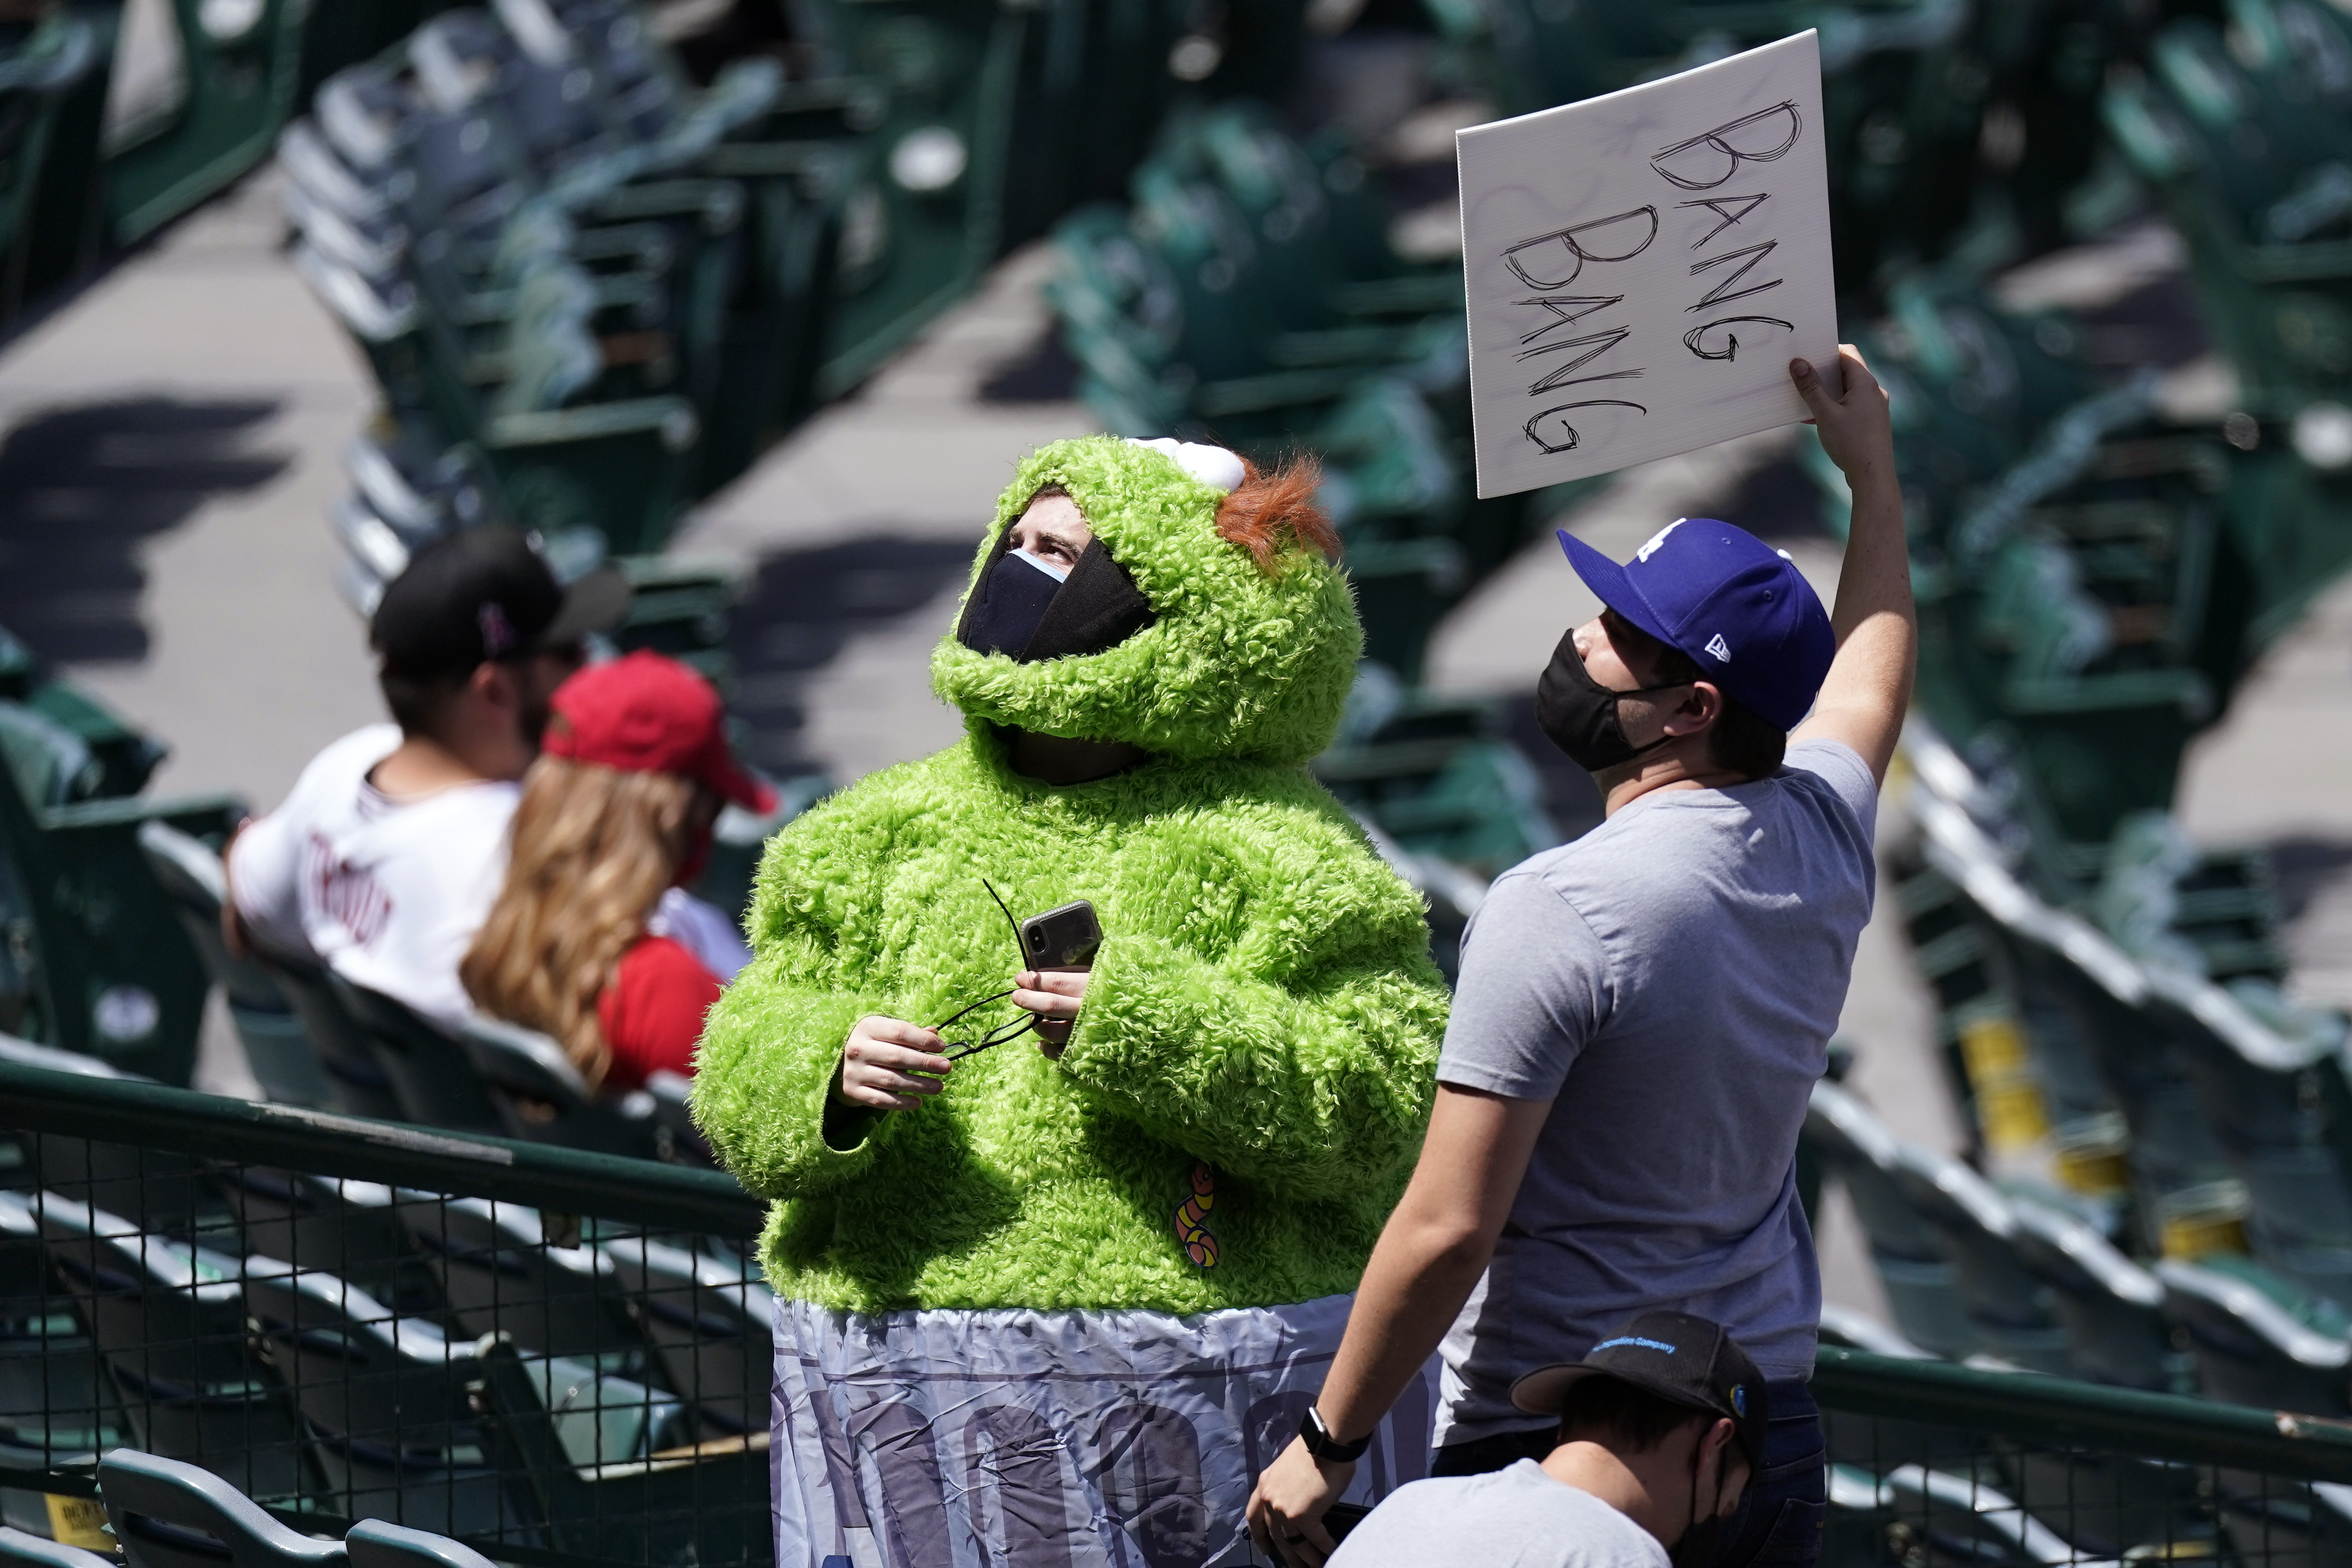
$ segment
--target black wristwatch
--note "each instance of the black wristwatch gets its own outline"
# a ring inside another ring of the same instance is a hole
[[[1338,1463],[1353,1463],[1368,1450],[1372,1439],[1370,1434],[1351,1442],[1342,1442],[1332,1437],[1314,1406],[1310,1405],[1303,1416],[1300,1427],[1300,1437],[1309,1453],[1318,1460]]]

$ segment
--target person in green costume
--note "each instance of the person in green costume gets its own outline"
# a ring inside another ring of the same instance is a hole
[[[1447,1009],[1419,900],[1303,765],[1332,740],[1360,650],[1360,626],[1306,465],[1265,474],[1220,448],[1103,436],[1055,442],[1023,461],[977,555],[960,622],[933,654],[933,686],[967,715],[967,737],[940,753],[873,775],[788,825],[766,848],[748,925],[756,957],[712,1009],[700,1046],[693,1107],[728,1170],[773,1203],[761,1255],[777,1298],[774,1503],[779,1565],[997,1563],[1205,1568],[1249,1560],[1243,1509],[1255,1475],[1292,1437],[1342,1332],[1351,1293],[1422,1140]],[[1010,923],[1084,898],[1104,934],[1088,969],[1026,970]],[[1423,1473],[1432,1404],[1403,1402],[1360,1470],[1364,1502]]]

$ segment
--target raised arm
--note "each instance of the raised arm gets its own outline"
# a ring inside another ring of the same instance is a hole
[[[1811,714],[1790,738],[1827,738],[1843,742],[1862,757],[1882,785],[1908,706],[1915,674],[1917,640],[1901,491],[1896,476],[1887,397],[1853,346],[1840,346],[1844,396],[1832,399],[1815,370],[1803,360],[1790,361],[1791,380],[1811,410],[1824,450],[1846,476],[1853,497],[1850,531],[1832,620],[1839,648]]]

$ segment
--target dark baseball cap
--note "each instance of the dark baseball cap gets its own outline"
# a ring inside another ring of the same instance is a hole
[[[1678,518],[1654,536],[1622,566],[1561,529],[1557,535],[1575,571],[1610,610],[1696,661],[1710,682],[1781,730],[1793,729],[1808,713],[1835,655],[1836,638],[1822,603],[1788,555],[1734,525],[1709,518]]]
[[[371,623],[371,643],[392,673],[417,681],[466,674],[485,661],[517,658],[558,648],[619,625],[628,612],[633,591],[618,571],[603,567],[567,585],[562,584],[523,534],[508,528],[467,528],[433,542],[414,555],[404,571],[385,589]]]
[[[1769,1414],[1764,1381],[1751,1359],[1722,1325],[1690,1314],[1662,1311],[1641,1314],[1602,1339],[1580,1363],[1554,1364],[1526,1374],[1513,1383],[1510,1392],[1515,1406],[1530,1415],[1559,1416],[1570,1388],[1587,1378],[1607,1376],[1630,1384],[1669,1402],[1733,1420],[1735,1435],[1753,1470],[1761,1470]]]

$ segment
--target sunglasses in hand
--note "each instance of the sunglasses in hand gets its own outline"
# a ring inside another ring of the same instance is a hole
[[[1024,1014],[1019,1022],[1002,1026],[982,1035],[978,1040],[942,1040],[944,1057],[950,1062],[1007,1042],[1035,1030],[1039,1020],[1034,1014]],[[949,1028],[970,1014],[1014,995],[1014,988],[1001,991],[962,1009],[930,1028],[936,1032]],[[1022,946],[1019,925],[992,887],[983,878],[983,885],[1004,915],[1013,935],[1017,956]]]

